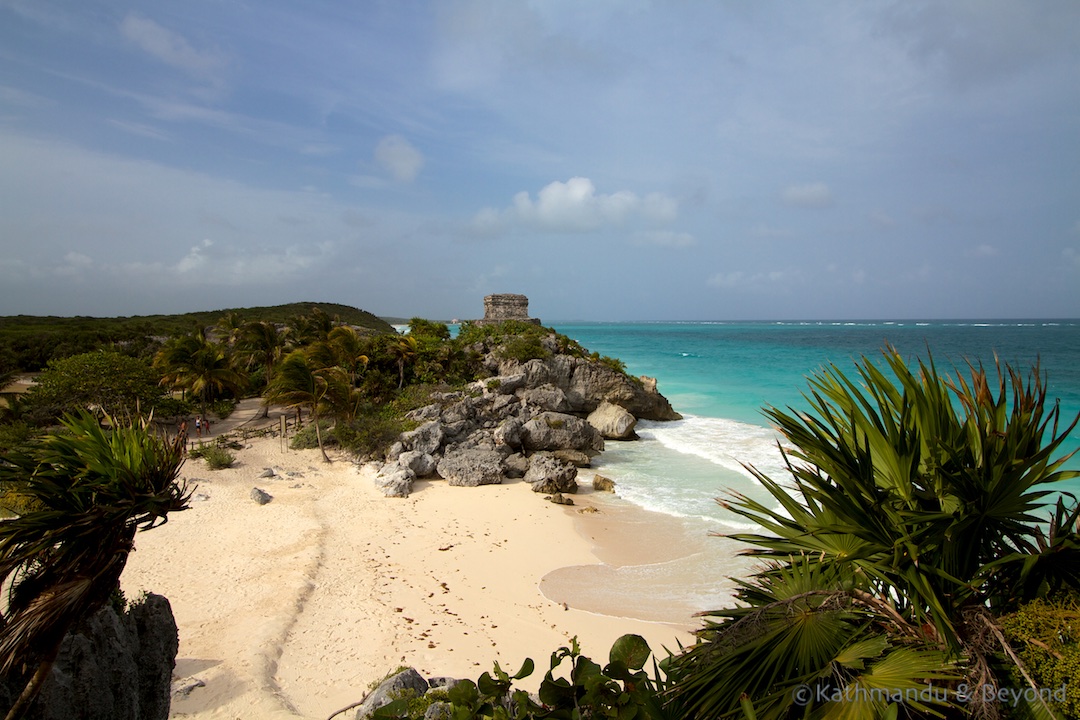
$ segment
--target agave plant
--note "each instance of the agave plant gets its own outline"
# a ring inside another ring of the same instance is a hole
[[[51,668],[66,631],[104,605],[117,587],[137,530],[148,530],[166,522],[168,513],[185,509],[191,493],[184,483],[176,483],[183,460],[182,446],[149,432],[144,422],[105,430],[92,415],[85,413],[63,420],[64,432],[48,435],[34,445],[0,458],[0,483],[18,483],[20,493],[34,500],[35,510],[0,521],[0,584],[8,588],[7,608],[0,617],[0,674],[23,679],[26,688],[7,716],[19,717],[36,695]]]
[[[1043,596],[1062,585],[1076,586],[1080,572],[1077,511],[1060,499],[1047,530],[1039,512],[1049,504],[1055,482],[1080,475],[1062,468],[1068,456],[1054,458],[1077,420],[1059,430],[1059,406],[1047,407],[1045,387],[1037,366],[1025,377],[1006,365],[993,383],[983,367],[968,366],[968,378],[941,376],[931,360],[912,370],[894,350],[885,351],[883,369],[863,358],[855,381],[831,365],[810,378],[809,411],[766,409],[789,446],[781,446],[791,479],[784,484],[749,467],[775,506],[737,494],[722,503],[734,512],[757,523],[764,532],[730,535],[752,546],[747,552],[767,565],[738,589],[740,607],[710,612],[699,643],[672,661],[677,683],[672,698],[693,718],[741,717],[740,699],[749,701],[758,717],[877,717],[902,710],[908,715],[974,713],[993,718],[1000,708],[962,690],[1004,681],[1003,664],[1019,662],[1002,636],[997,619],[1027,599]],[[948,691],[901,697],[903,688],[930,688],[935,682]],[[1052,708],[1036,700],[1027,708],[1037,716],[1053,717]]]

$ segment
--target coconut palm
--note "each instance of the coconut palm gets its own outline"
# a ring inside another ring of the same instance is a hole
[[[154,358],[154,365],[163,373],[162,384],[172,388],[190,391],[199,399],[201,414],[205,415],[207,403],[220,396],[229,394],[237,395],[243,385],[243,379],[232,367],[225,346],[208,340],[205,329],[198,329],[193,333],[168,340]]]
[[[25,680],[26,688],[7,717],[21,717],[50,671],[63,637],[73,624],[97,611],[115,591],[137,530],[147,530],[166,522],[168,513],[185,509],[191,492],[176,481],[183,459],[181,446],[149,432],[145,424],[119,425],[114,421],[111,431],[100,427],[96,418],[85,412],[62,421],[66,432],[47,436],[34,445],[8,455],[0,463],[0,482],[15,482],[36,509],[0,522],[0,584],[9,587],[7,610],[0,620],[0,673]]]
[[[771,497],[767,504],[737,494],[723,504],[759,525],[763,532],[732,534],[767,565],[737,590],[740,607],[706,613],[710,620],[698,643],[671,663],[677,682],[673,698],[690,718],[740,717],[740,697],[747,694],[759,718],[782,718],[805,711],[816,716],[876,717],[888,712],[917,716],[962,710],[993,718],[1001,708],[981,697],[964,698],[954,693],[894,704],[881,694],[871,703],[866,689],[925,688],[930,681],[962,680],[970,689],[1007,680],[1007,665],[1020,663],[1003,638],[998,619],[1022,602],[1080,582],[1080,540],[1076,511],[1059,500],[1049,530],[1039,528],[1056,482],[1079,475],[1061,468],[1068,457],[1054,457],[1078,420],[1059,430],[1059,407],[1046,407],[1046,391],[1037,366],[1026,378],[1006,365],[993,381],[982,367],[969,367],[968,376],[942,377],[931,360],[914,371],[890,348],[882,369],[864,359],[854,381],[832,365],[810,379],[809,411],[768,409],[766,413],[791,447],[782,447],[791,477],[787,485],[749,468]],[[1039,717],[1053,717],[1036,699],[1025,709]]]
[[[315,428],[319,448],[325,462],[330,462],[323,443],[319,420],[326,410],[333,411],[336,400],[348,395],[347,382],[341,369],[336,367],[321,367],[312,361],[304,350],[295,350],[284,358],[267,389],[267,400],[295,407],[308,406]]]
[[[273,323],[265,321],[255,321],[244,324],[235,345],[234,359],[249,370],[257,366],[262,365],[267,384],[272,379],[276,363],[280,360],[285,346],[284,337]],[[269,406],[264,404],[262,413],[263,418],[268,416]]]
[[[398,390],[403,389],[405,368],[408,364],[416,359],[418,354],[418,344],[415,338],[407,336],[402,336],[394,339],[394,342],[389,344],[388,350],[398,369],[399,379]]]

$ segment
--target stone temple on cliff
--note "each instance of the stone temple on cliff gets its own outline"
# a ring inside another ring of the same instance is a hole
[[[539,325],[541,321],[537,318],[530,318],[528,312],[528,299],[525,295],[517,294],[493,294],[484,297],[485,313],[483,320],[474,321],[478,324],[493,324],[511,320]]]

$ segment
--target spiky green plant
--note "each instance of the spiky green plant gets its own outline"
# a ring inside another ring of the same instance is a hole
[[[809,411],[766,409],[784,439],[789,481],[785,484],[749,468],[771,497],[768,504],[738,494],[723,504],[758,524],[764,532],[731,535],[753,547],[745,552],[763,560],[768,566],[739,587],[740,607],[712,612],[701,642],[673,662],[677,684],[673,697],[694,718],[740,717],[740,696],[747,694],[759,718],[781,718],[807,711],[812,716],[876,717],[878,713],[905,711],[914,717],[933,712],[934,703],[858,706],[848,696],[880,674],[896,689],[953,676],[973,687],[1002,678],[1002,664],[1019,662],[1003,638],[997,618],[1027,599],[1041,596],[1063,585],[1075,587],[1080,576],[1080,543],[1075,512],[1059,499],[1048,529],[1039,526],[1056,482],[1079,475],[1061,468],[1068,456],[1054,458],[1076,421],[1059,430],[1059,407],[1047,407],[1045,387],[1037,366],[1025,377],[1007,365],[993,382],[983,367],[969,366],[968,376],[941,376],[931,360],[912,369],[891,348],[884,353],[884,369],[864,359],[854,380],[831,365],[810,378]],[[956,712],[998,713],[999,708],[978,698],[944,697]],[[802,709],[795,691],[810,687],[812,700]],[[1042,705],[1027,709],[1042,714],[1051,711]]]
[[[0,459],[0,483],[18,483],[21,494],[33,500],[36,509],[0,522],[0,584],[9,587],[7,607],[0,619],[0,673],[25,679],[27,687],[7,717],[18,717],[35,697],[56,656],[62,638],[73,624],[90,615],[106,603],[116,588],[137,530],[147,530],[165,522],[169,513],[186,509],[190,493],[185,483],[176,482],[183,461],[182,446],[150,432],[144,422],[104,429],[95,417],[84,413],[64,418],[63,430]]]

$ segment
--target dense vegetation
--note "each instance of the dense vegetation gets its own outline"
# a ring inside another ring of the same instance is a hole
[[[222,317],[230,317],[240,323],[262,321],[284,326],[291,318],[308,314],[314,308],[342,323],[379,332],[392,332],[390,324],[368,312],[348,306],[328,303],[294,303],[280,306],[232,309],[171,315],[157,315],[110,318],[15,316],[0,317],[0,372],[11,370],[33,372],[43,369],[49,361],[108,347],[132,356],[151,357],[161,339],[188,332],[192,327],[214,326]]]

